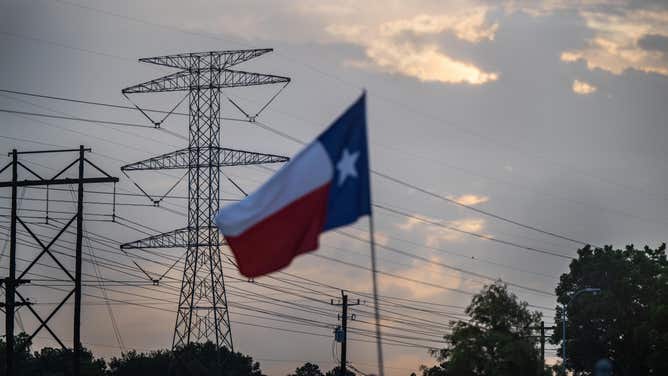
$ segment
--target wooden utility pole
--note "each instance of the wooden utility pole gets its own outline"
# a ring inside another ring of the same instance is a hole
[[[358,298],[356,303],[348,303],[348,294],[347,296],[343,290],[341,291],[342,297],[341,303],[334,303],[333,299],[331,302],[332,305],[341,306],[342,308],[341,320],[342,326],[341,350],[340,369],[340,376],[346,376],[347,352],[347,330],[348,308],[350,306],[359,305],[360,303]]]
[[[544,367],[545,361],[545,326],[544,321],[541,321],[540,333],[541,337],[541,363]]]
[[[541,321],[540,326],[532,327],[528,327],[528,329],[533,330],[540,330],[540,343],[541,363],[541,367],[544,368],[545,364],[545,356],[546,334],[546,330],[555,330],[556,326],[546,327],[544,321]],[[535,338],[538,336],[532,336],[529,338]]]

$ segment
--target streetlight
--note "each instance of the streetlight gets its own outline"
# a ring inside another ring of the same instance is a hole
[[[572,303],[578,296],[584,293],[591,293],[595,295],[601,292],[601,288],[584,288],[572,294],[568,302],[563,305],[564,309],[563,311],[562,328],[562,360],[564,371],[566,371],[566,359],[567,361],[566,352],[566,329],[567,315],[568,305]]]

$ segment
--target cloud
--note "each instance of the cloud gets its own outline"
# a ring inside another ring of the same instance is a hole
[[[592,93],[596,92],[597,88],[597,87],[593,85],[586,82],[582,81],[576,79],[576,80],[573,81],[572,88],[573,92],[577,94],[584,95],[592,94]]]
[[[585,40],[582,47],[561,51],[561,61],[568,62],[584,61],[589,69],[601,69],[617,75],[621,74],[628,69],[649,73],[668,75],[668,1],[596,0],[581,1],[565,0],[545,0],[541,1],[523,0],[508,0],[501,3],[500,7],[508,14],[520,12],[536,17],[552,15],[559,12],[576,14],[582,18],[593,34],[591,38]]]
[[[465,194],[458,196],[448,196],[448,198],[453,200],[461,204],[470,206],[475,205],[489,201],[489,197],[472,194]]]
[[[460,40],[470,43],[478,43],[484,40],[493,40],[499,24],[491,24],[486,21],[487,8],[468,8],[456,14],[438,14],[434,15],[420,14],[413,17],[401,18],[379,23],[355,24],[332,24],[325,29],[335,39],[362,46],[368,59],[361,61],[348,61],[347,65],[359,68],[378,69],[384,72],[404,75],[426,81],[456,84],[464,83],[474,85],[484,84],[498,79],[498,73],[486,72],[472,63],[455,58],[446,53],[438,44],[422,36],[437,36],[444,33],[450,33]]]
[[[393,273],[402,277],[424,281],[429,281],[429,283],[448,288],[457,289],[461,288],[463,281],[459,272],[447,272],[441,267],[435,264],[418,261],[413,261],[412,267]],[[382,291],[391,291],[402,290],[407,293],[402,295],[417,299],[422,299],[436,296],[440,294],[444,293],[444,289],[413,282],[409,280],[405,280],[387,276],[382,276],[379,280],[380,287]],[[430,257],[431,262],[441,262],[440,258],[434,257]]]
[[[406,32],[410,32],[417,35],[436,34],[447,32],[451,32],[455,34],[457,38],[473,43],[476,43],[486,39],[493,40],[498,27],[498,23],[488,24],[485,19],[487,10],[484,8],[475,8],[464,13],[461,17],[454,15],[433,15],[421,14],[409,19],[403,19],[387,22],[380,25],[380,33],[385,36],[396,36]]]
[[[217,12],[219,3],[207,0],[201,2],[204,8],[196,12],[190,7],[183,7],[172,13],[188,29],[234,35],[247,39],[275,39],[299,43],[346,43],[361,47],[365,56],[359,59],[342,58],[344,65],[415,78],[421,81],[460,84],[479,85],[499,80],[499,72],[480,67],[480,63],[464,57],[450,47],[443,44],[443,36],[450,35],[460,42],[457,48],[466,48],[494,40],[501,23],[514,13],[523,13],[538,18],[557,14],[569,17],[580,16],[591,31],[591,37],[582,41],[582,45],[561,51],[561,60],[565,62],[584,61],[590,69],[603,69],[616,75],[630,68],[643,72],[668,75],[668,55],[666,43],[668,36],[668,1],[598,0],[577,1],[573,0],[454,0],[447,2],[433,0],[397,1],[364,1],[342,0],[333,4],[316,0],[289,0],[267,12],[266,2],[246,1],[235,4],[233,12]]]
[[[410,232],[420,237],[423,243],[430,247],[438,247],[445,242],[452,242],[461,241],[467,236],[460,232],[427,224],[423,221],[417,218],[408,218],[402,223],[397,224],[398,228],[406,232]],[[466,231],[480,233],[485,229],[485,220],[478,218],[467,218],[445,222],[444,225]],[[427,221],[437,223],[443,223],[440,220],[423,216],[419,216]]]
[[[580,12],[587,26],[594,33],[593,37],[586,41],[582,48],[565,51],[561,54],[561,60],[565,62],[585,61],[589,69],[601,69],[618,75],[629,69],[650,73],[654,73],[668,76],[668,57],[665,49],[668,38],[668,10],[649,10],[621,6],[613,7],[597,8]]]

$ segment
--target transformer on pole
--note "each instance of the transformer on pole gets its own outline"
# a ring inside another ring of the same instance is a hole
[[[272,48],[243,50],[190,53],[139,59],[139,61],[180,69],[175,73],[123,89],[123,94],[187,91],[189,99],[189,143],[186,148],[120,167],[122,171],[173,169],[186,169],[188,176],[188,218],[186,227],[122,245],[122,249],[170,248],[181,247],[186,248],[186,255],[173,339],[173,348],[183,347],[191,343],[210,341],[233,350],[233,346],[220,249],[223,242],[212,220],[220,205],[220,168],[227,166],[234,166],[286,162],[288,157],[224,148],[220,147],[221,89],[228,88],[282,83],[286,84],[291,80],[286,77],[228,69],[233,66],[272,51]],[[157,128],[161,124],[153,122]]]

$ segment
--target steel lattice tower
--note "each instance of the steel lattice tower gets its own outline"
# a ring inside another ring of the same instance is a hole
[[[254,49],[250,50],[220,51],[182,54],[140,59],[139,61],[181,69],[176,73],[123,89],[122,94],[189,91],[189,147],[121,167],[122,171],[169,169],[188,169],[188,216],[187,227],[122,245],[122,249],[169,248],[182,247],[186,249],[186,255],[173,340],[173,348],[181,347],[191,343],[209,341],[233,349],[226,293],[220,251],[223,242],[212,220],[220,205],[220,171],[221,167],[286,162],[288,158],[280,156],[224,148],[220,147],[220,124],[221,90],[225,88],[283,83],[288,83],[290,79],[285,77],[231,70],[230,67],[272,51],[272,49]]]

